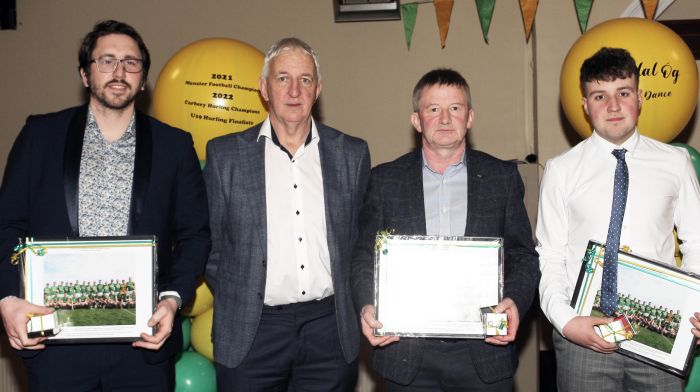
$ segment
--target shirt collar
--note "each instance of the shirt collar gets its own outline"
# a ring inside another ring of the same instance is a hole
[[[292,155],[281,145],[277,136],[272,127],[270,120],[268,116],[265,120],[261,126],[259,134],[257,140],[259,141],[263,137],[268,139],[274,144],[285,152],[291,159]],[[320,138],[315,122],[313,118],[311,118],[311,127],[310,131],[307,136],[304,146],[309,146],[312,142],[317,143]]]
[[[132,114],[131,119],[123,135],[117,140],[126,140],[135,136],[135,110]],[[100,133],[100,128],[96,121],[96,119],[91,109],[88,106],[88,116],[86,125],[86,129],[93,129]]]
[[[636,127],[633,133],[622,145],[617,145],[606,140],[602,137],[594,130],[591,139],[595,146],[599,149],[609,155],[613,150],[618,149],[626,149],[627,151],[626,156],[633,156],[637,146],[640,140],[640,135]]]
[[[446,174],[449,170],[453,170],[457,169],[462,165],[466,166],[466,150],[464,150],[461,157],[459,161],[453,164],[450,164],[445,171]],[[425,156],[425,152],[421,148],[421,154],[423,163],[423,167],[436,174],[441,174],[431,168]]]

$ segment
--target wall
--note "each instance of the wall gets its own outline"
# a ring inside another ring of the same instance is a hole
[[[308,41],[320,53],[325,86],[320,103],[321,118],[330,125],[369,140],[374,164],[395,158],[414,146],[415,140],[409,121],[411,90],[416,80],[426,71],[437,66],[453,67],[464,74],[472,86],[476,117],[470,140],[474,146],[505,159],[522,158],[529,153],[538,152],[542,163],[579,140],[578,136],[572,135],[560,114],[557,88],[560,68],[567,51],[580,35],[573,4],[567,1],[543,2],[539,6],[533,38],[525,43],[519,7],[509,2],[497,2],[487,45],[483,40],[474,1],[457,1],[453,10],[452,22],[445,49],[441,49],[433,5],[420,4],[411,50],[406,50],[402,21],[351,23],[333,23],[332,1],[304,0],[286,1],[280,0],[254,1],[209,0],[192,7],[191,2],[176,0],[167,3],[127,0],[117,3],[78,0],[67,2],[18,1],[18,30],[0,32],[0,46],[4,58],[0,65],[0,119],[0,157],[5,157],[27,114],[52,111],[82,102],[82,90],[78,79],[76,54],[80,39],[98,19],[111,18],[128,21],[141,32],[152,52],[153,62],[149,86],[151,91],[161,67],[179,48],[198,39],[221,36],[239,39],[265,51],[273,41],[283,36],[296,35]],[[632,0],[610,0],[593,5],[589,27],[622,14]],[[668,19],[700,18],[700,1],[678,0],[660,17]],[[700,133],[692,131],[699,126],[697,116],[682,137],[690,144],[700,148]]]
[[[408,120],[411,109],[410,98],[413,85],[422,74],[437,66],[453,67],[462,72],[472,84],[477,118],[471,137],[474,145],[504,158],[525,157],[532,149],[525,134],[526,124],[525,101],[532,102],[528,84],[528,46],[524,43],[519,7],[503,1],[497,4],[488,46],[483,41],[474,2],[458,1],[454,7],[452,24],[445,49],[441,49],[433,5],[420,5],[411,51],[406,50],[402,21],[334,24],[332,1],[305,0],[285,1],[205,1],[191,7],[192,2],[177,0],[166,3],[126,0],[118,3],[81,0],[66,2],[35,1],[18,2],[18,30],[0,32],[0,46],[4,52],[0,75],[0,118],[4,119],[0,137],[0,157],[5,157],[27,114],[51,111],[80,103],[82,99],[76,60],[79,41],[96,20],[109,18],[127,21],[138,29],[149,46],[153,59],[149,88],[153,87],[159,71],[170,56],[186,44],[202,38],[222,36],[242,40],[264,51],[279,37],[295,35],[307,40],[320,53],[324,84],[320,105],[323,120],[342,130],[369,140],[374,163],[391,160],[414,146],[413,131]]]

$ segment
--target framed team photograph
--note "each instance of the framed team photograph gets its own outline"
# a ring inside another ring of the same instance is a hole
[[[16,253],[21,273],[21,289],[23,298],[32,303],[53,308],[55,313],[49,318],[31,319],[28,327],[33,336],[48,336],[48,342],[75,343],[121,341],[134,341],[140,339],[140,333],[154,334],[153,328],[147,326],[147,322],[154,310],[156,302],[156,239],[152,236],[132,236],[128,237],[108,237],[78,238],[58,240],[37,238],[27,238],[17,246]]]
[[[634,332],[630,339],[619,342],[619,352],[680,376],[686,376],[696,345],[696,337],[691,333],[692,325],[688,319],[700,308],[700,276],[680,269],[673,266],[644,258],[629,252],[620,251],[618,257],[617,287],[618,293],[617,308],[614,317],[625,316]],[[605,245],[591,240],[584,255],[581,269],[571,304],[579,315],[603,316],[600,307],[600,289],[602,280]]]
[[[491,308],[501,301],[503,286],[503,242],[501,238],[478,238],[462,237],[387,235],[381,234],[377,236],[375,251],[375,305],[378,319],[384,327],[374,330],[377,336],[390,335],[414,337],[484,338],[486,331],[482,308]]]

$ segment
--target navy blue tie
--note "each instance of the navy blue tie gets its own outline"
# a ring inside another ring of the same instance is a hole
[[[620,238],[628,191],[629,179],[629,175],[625,157],[626,149],[616,149],[611,152],[617,159],[617,163],[615,173],[611,215],[606,242],[604,258],[604,265],[601,291],[601,309],[606,315],[611,316],[617,308],[617,266],[618,252],[620,245]]]

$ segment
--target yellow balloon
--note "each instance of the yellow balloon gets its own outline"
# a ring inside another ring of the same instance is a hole
[[[663,142],[669,142],[681,131],[691,118],[697,102],[698,90],[698,72],[695,60],[689,48],[681,38],[667,27],[659,23],[638,18],[621,18],[602,23],[589,30],[576,41],[565,58],[560,77],[560,96],[562,107],[570,123],[582,137],[587,137],[593,132],[582,108],[582,94],[579,81],[580,68],[584,60],[592,55],[602,47],[619,47],[627,49],[635,59],[640,70],[639,86],[642,91],[643,101],[638,126],[640,133]]]
[[[185,306],[182,313],[187,316],[195,317],[203,313],[208,309],[212,308],[214,300],[211,292],[209,288],[203,280],[198,285],[196,289],[195,295],[195,299],[189,304]]]
[[[191,343],[193,348],[199,353],[211,360],[213,360],[213,346],[211,334],[213,319],[213,308],[211,308],[193,319],[191,331]]]
[[[200,160],[205,160],[206,144],[213,137],[244,130],[264,120],[267,114],[258,90],[258,82],[264,59],[263,54],[255,48],[243,42],[226,38],[211,38],[194,42],[179,50],[167,63],[161,72],[156,82],[153,101],[155,117],[164,122],[192,133],[196,151]]]

